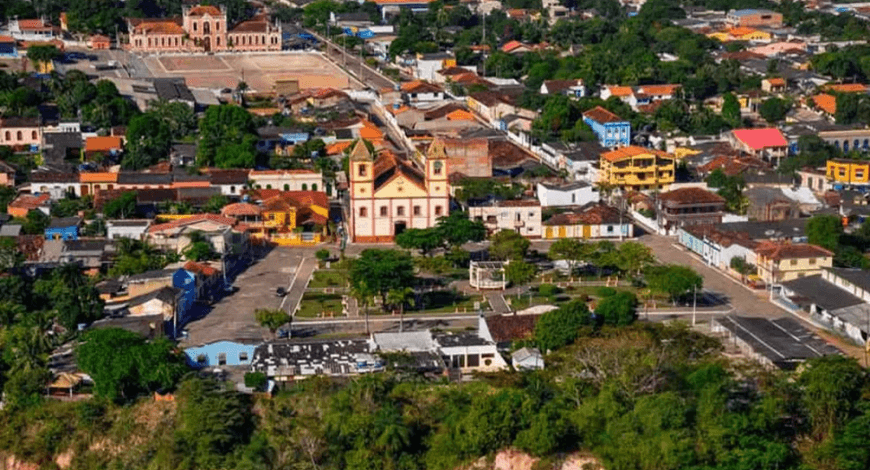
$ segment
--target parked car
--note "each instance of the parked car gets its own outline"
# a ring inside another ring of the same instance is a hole
[[[277,297],[282,297],[286,295],[287,293],[284,287],[277,287],[275,292]]]

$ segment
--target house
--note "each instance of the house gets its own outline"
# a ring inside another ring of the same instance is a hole
[[[811,275],[782,282],[779,294],[776,298],[778,304],[794,309],[801,309],[809,313],[812,320],[825,326],[834,332],[851,340],[858,345],[865,346],[870,338],[870,328],[867,323],[867,319],[870,314],[870,306],[865,299],[851,293],[846,286],[840,284],[835,280],[840,280],[839,276],[835,274],[827,276],[823,275]]]
[[[506,230],[513,231],[528,238],[541,238],[542,233],[541,218],[541,206],[538,200],[507,200],[501,201],[493,200],[477,204],[469,202],[468,215],[471,220],[482,222],[490,233]]]
[[[622,214],[616,209],[602,204],[594,204],[575,210],[557,213],[543,222],[543,239],[573,238],[596,239],[629,238],[633,237],[633,231],[634,227],[630,217]]]
[[[837,108],[836,103],[836,97],[827,93],[820,93],[812,96],[812,101],[816,109],[820,110],[825,113],[828,117],[833,119],[835,117]]]
[[[540,314],[500,314],[498,315],[480,315],[478,321],[478,334],[482,338],[495,343],[500,350],[509,350],[513,342],[518,341],[524,341],[533,339],[535,327],[541,316]]]
[[[466,332],[460,333],[434,333],[429,330],[395,333],[391,332],[374,333],[369,341],[372,353],[387,352],[402,352],[413,355],[426,354],[438,357],[442,360],[447,369],[457,370],[462,373],[481,372],[490,372],[505,369],[507,364],[499,353],[495,343],[482,337],[478,334]]]
[[[89,172],[79,174],[80,187],[76,194],[81,197],[90,195],[94,195],[96,200],[97,193],[101,190],[114,190],[117,183],[118,172]]]
[[[544,142],[541,146],[540,156],[544,163],[555,169],[568,171],[570,179],[584,181],[590,183],[597,183],[601,177],[599,171],[601,154],[607,150],[597,142],[573,142],[568,144],[560,142]]]
[[[48,23],[43,19],[20,19],[14,18],[9,20],[8,27],[9,34],[15,39],[19,41],[49,41],[53,39],[58,35],[59,31]]]
[[[443,145],[448,158],[447,164],[450,169],[451,174],[460,173],[467,177],[482,177],[487,178],[492,176],[492,159],[489,150],[489,139],[485,138],[476,138],[464,139],[435,137]]]
[[[706,35],[709,37],[723,42],[738,41],[769,42],[772,38],[771,33],[750,27],[736,27],[713,33]]]
[[[742,354],[759,362],[766,367],[784,370],[795,370],[806,361],[829,355],[839,355],[843,353],[803,326],[798,320],[788,317],[772,319],[729,315],[711,320],[711,329],[713,333],[724,336],[723,343],[729,343],[738,347]]]
[[[739,151],[767,161],[776,166],[787,156],[788,143],[781,131],[776,128],[758,128],[756,129],[738,129],[731,131],[728,135],[729,141],[734,148]]]
[[[596,107],[583,113],[583,121],[590,126],[592,130],[598,137],[600,145],[607,148],[614,148],[631,145],[631,131],[630,122],[624,120],[615,114],[600,106]]]
[[[198,214],[188,217],[150,226],[147,231],[146,240],[158,248],[171,250],[181,255],[191,243],[190,234],[198,233],[205,237],[215,251],[220,254],[240,254],[246,252],[248,247],[247,233],[235,229],[237,220],[213,214]]]
[[[643,107],[648,106],[654,103],[673,99],[681,88],[680,84],[666,84],[662,85],[644,85],[635,87],[607,85],[602,88],[599,94],[600,97],[605,100],[613,96],[628,104],[635,110],[639,110]]]
[[[809,168],[805,168],[800,170],[796,171],[797,176],[800,181],[800,186],[811,190],[816,194],[821,195],[832,189],[832,186],[828,182],[826,170]]]
[[[174,322],[180,313],[179,307],[182,291],[172,287],[164,287],[140,296],[132,297],[126,301],[127,308],[130,317],[158,315],[162,316],[164,322]]]
[[[5,117],[0,119],[0,145],[7,146],[32,152],[38,151],[42,140],[42,126],[39,118],[15,117]]]
[[[761,83],[761,87],[762,91],[769,93],[784,93],[786,90],[786,83],[785,79],[781,78],[764,78]]]
[[[76,240],[78,237],[78,233],[79,227],[82,221],[77,217],[69,217],[65,218],[52,218],[48,226],[44,231],[46,240]]]
[[[33,194],[49,194],[52,201],[63,199],[72,196],[77,196],[80,189],[78,173],[70,172],[46,170],[31,171],[30,178],[30,189]]]
[[[7,213],[11,216],[17,218],[26,218],[28,213],[32,210],[41,210],[45,215],[50,215],[50,205],[49,203],[51,196],[47,193],[34,194],[36,195],[25,194],[21,194],[8,204],[7,209]]]
[[[725,210],[725,199],[714,193],[701,188],[693,187],[686,187],[677,189],[660,194],[658,198],[657,217],[658,225],[670,233],[675,233],[678,228],[694,225],[720,224]]]
[[[676,166],[674,156],[662,151],[635,146],[624,147],[601,154],[600,159],[600,176],[599,181],[624,190],[665,190],[674,182]]]
[[[201,345],[188,347],[184,349],[184,353],[190,366],[196,368],[205,368],[231,366],[250,366],[253,360],[256,348],[261,344],[257,343],[247,343],[235,341],[217,341],[212,343]]]
[[[725,20],[727,24],[733,27],[752,27],[781,28],[783,24],[783,14],[765,9],[742,9],[740,10],[732,10],[727,13]]]
[[[822,274],[823,270],[832,267],[833,256],[832,252],[816,245],[784,242],[763,242],[755,249],[757,260],[758,274],[765,283],[770,284],[793,280],[803,277]]]
[[[254,170],[249,172],[247,178],[250,182],[252,188],[261,189],[274,189],[288,191],[324,191],[323,177],[321,173],[305,169],[297,169],[295,170]]]
[[[106,221],[107,233],[106,238],[112,240],[122,238],[126,238],[136,240],[144,240],[147,231],[151,224],[151,220],[145,219],[138,220],[134,219],[129,219],[125,220],[110,220]]]
[[[81,159],[82,150],[84,145],[81,132],[77,131],[71,131],[69,132],[43,132],[42,137],[41,150],[46,164],[52,164],[59,165],[68,160],[73,160],[77,162]]]
[[[5,35],[0,35],[0,58],[11,58],[13,59],[18,58],[19,55],[17,45],[17,41],[13,37]]]
[[[87,46],[91,49],[96,50],[109,50],[111,47],[111,40],[108,36],[97,34],[95,34],[90,36],[87,42]]]
[[[402,83],[400,87],[405,100],[412,103],[417,102],[439,101],[445,98],[444,89],[437,85],[419,80]]]
[[[436,73],[440,70],[457,66],[455,57],[452,53],[440,52],[437,53],[418,53],[416,57],[416,66],[414,70],[414,78],[420,80],[425,80],[429,82],[436,82]]]
[[[698,255],[710,266],[715,267],[735,276],[742,275],[731,270],[731,263],[734,258],[740,258],[746,263],[753,266],[756,262],[755,248],[760,243],[750,238],[745,232],[728,232],[720,229],[718,225],[689,225],[677,229],[677,239],[679,243]]]
[[[306,142],[309,138],[309,133],[301,129],[275,126],[264,126],[257,129],[258,139],[256,145],[257,151],[265,153],[274,152],[284,155],[289,155],[292,151],[292,147],[298,144]]]
[[[123,137],[119,136],[92,136],[85,139],[84,156],[85,160],[92,160],[98,157],[104,157],[108,156],[115,157],[119,155],[123,150]]]
[[[512,353],[511,358],[513,366],[515,370],[538,370],[544,368],[544,361],[543,356],[537,348],[523,347]]]
[[[829,159],[826,163],[826,177],[828,182],[836,189],[863,187],[870,185],[870,162],[860,160],[842,159]]]
[[[208,168],[203,170],[209,177],[210,186],[219,188],[221,194],[230,197],[240,197],[244,188],[248,182],[249,170],[239,169],[222,169]],[[311,183],[312,185],[317,183]]]
[[[154,80],[154,87],[159,100],[170,102],[187,104],[192,110],[196,104],[196,99],[191,91],[184,82],[185,81],[172,78],[159,78]]]
[[[780,188],[757,187],[745,190],[744,195],[747,199],[749,203],[747,210],[747,215],[751,220],[762,221],[776,221],[800,217],[800,209],[799,204],[786,196]]]
[[[163,173],[151,173],[131,171],[122,171],[117,174],[115,188],[121,190],[158,189],[170,188],[173,184],[173,178],[171,174]]]
[[[586,96],[586,88],[582,79],[574,79],[572,80],[547,80],[543,82],[540,89],[540,93],[543,95],[553,95],[562,94],[574,98],[582,98]]]
[[[370,353],[369,341],[363,340],[333,340],[289,341],[285,340],[266,343],[255,347],[251,364],[251,371],[264,373],[269,379],[278,382],[291,382],[312,376],[347,377],[385,369],[383,362]]]
[[[46,239],[42,260],[48,262],[73,263],[78,265],[88,275],[96,275],[104,271],[111,263],[117,253],[115,245],[112,241],[100,238],[82,239]],[[60,244],[60,253],[51,247],[56,244]]]
[[[419,155],[416,161],[400,159],[388,152],[382,152],[376,156],[370,152],[363,141],[359,141],[350,152],[350,168],[349,181],[350,205],[349,224],[351,240],[358,243],[374,243],[392,241],[396,235],[408,228],[429,228],[436,224],[439,217],[449,215],[449,187],[448,183],[449,165],[446,150],[442,142],[434,140],[425,153]]]
[[[494,123],[504,116],[511,114],[517,114],[524,115],[530,112],[517,107],[512,99],[506,95],[493,91],[478,91],[467,96],[467,107],[476,113],[488,122]]]
[[[591,203],[597,203],[600,198],[600,194],[594,186],[586,182],[574,182],[566,184],[559,184],[541,182],[537,184],[536,193],[542,207],[561,206],[584,206]]]

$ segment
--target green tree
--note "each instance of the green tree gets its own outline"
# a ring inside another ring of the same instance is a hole
[[[798,378],[803,391],[803,404],[812,426],[813,436],[817,441],[822,441],[833,433],[836,428],[853,416],[862,391],[867,384],[867,373],[854,359],[838,355],[831,355],[808,361],[804,370]]]
[[[531,281],[534,277],[536,272],[536,268],[534,264],[528,263],[520,259],[521,260],[511,260],[505,267],[505,279],[513,285],[517,286],[525,284]]]
[[[840,217],[833,215],[818,215],[811,218],[807,222],[805,230],[809,244],[817,245],[832,251],[836,251],[843,233],[843,227]]]
[[[223,207],[229,204],[229,199],[225,196],[221,194],[216,194],[210,198],[202,208],[203,212],[208,213],[220,213]]]
[[[263,309],[256,309],[254,313],[255,319],[260,326],[268,329],[274,336],[280,327],[291,322],[293,318],[282,309]]]
[[[43,64],[47,64],[60,57],[61,54],[55,45],[32,45],[27,48],[27,56],[36,68],[40,68]]]
[[[443,246],[443,240],[437,228],[420,229],[410,228],[396,236],[396,244],[400,247],[406,249],[415,249],[420,250],[423,255],[427,256],[435,249]]]
[[[149,113],[158,117],[162,123],[166,125],[173,139],[180,139],[192,134],[197,128],[197,119],[192,108],[186,104],[181,102],[171,102],[163,100],[158,100],[149,104]]]
[[[548,254],[549,258],[553,260],[565,260],[568,264],[570,275],[574,274],[578,263],[581,262],[588,251],[588,247],[580,240],[572,238],[560,238],[549,247]]]
[[[104,303],[93,285],[92,280],[83,275],[80,268],[77,264],[65,264],[53,270],[47,278],[37,280],[34,284],[33,292],[43,300],[45,305],[52,311],[59,324],[71,331],[75,330],[78,324],[89,323],[102,317]]]
[[[105,217],[111,219],[136,217],[137,196],[135,191],[129,191],[121,194],[118,198],[107,201],[103,207],[103,213]]]
[[[625,326],[634,322],[638,316],[636,312],[638,301],[634,293],[622,291],[606,297],[602,299],[598,304],[595,312],[602,320],[606,325],[621,326]]]
[[[168,340],[162,339],[147,343],[140,335],[118,328],[105,328],[88,331],[82,338],[82,343],[76,347],[77,365],[94,379],[94,391],[96,395],[116,401],[131,400],[140,394],[160,390],[172,389],[187,369],[183,356]]]
[[[199,166],[217,166],[221,168],[246,167],[253,166],[255,154],[254,145],[256,141],[254,120],[245,109],[232,105],[210,106],[200,122],[200,139],[197,157]]]
[[[791,105],[789,102],[783,99],[775,97],[770,97],[762,102],[758,110],[759,113],[764,119],[770,123],[775,123],[783,120],[790,109]]]
[[[535,342],[542,351],[552,351],[572,343],[579,336],[579,332],[582,327],[592,325],[592,319],[585,301],[575,300],[542,315],[535,326],[534,336]]]
[[[523,260],[530,246],[530,241],[514,231],[510,230],[503,230],[493,234],[490,238],[490,242],[489,253],[491,257],[500,260]]]
[[[654,266],[647,269],[646,276],[646,280],[650,288],[656,291],[669,295],[674,302],[681,297],[701,289],[703,285],[703,279],[699,274],[689,267],[677,265],[665,265],[661,266]]]
[[[616,250],[616,266],[623,272],[636,275],[639,275],[643,269],[656,262],[651,249],[647,246],[638,242],[628,241],[619,245]]]
[[[721,114],[724,120],[733,128],[739,127],[741,123],[741,116],[740,105],[735,95],[731,92],[723,94],[723,105],[721,110]]]
[[[129,170],[138,170],[152,165],[161,160],[168,159],[169,154],[172,143],[172,133],[166,121],[162,120],[154,113],[148,112],[132,118],[127,128],[126,139],[127,143],[125,152],[121,162],[122,168]]]
[[[388,291],[385,299],[388,304],[398,307],[400,315],[400,326],[399,331],[402,332],[404,325],[404,313],[406,304],[412,307],[415,305],[415,293],[413,288],[409,287],[404,287],[402,288],[392,289]]]
[[[331,255],[329,250],[325,248],[323,248],[315,252],[315,256],[318,260],[320,263],[324,263],[330,256]]]
[[[458,247],[469,242],[478,242],[486,239],[486,230],[482,223],[469,219],[467,213],[459,211],[455,211],[447,215],[438,219],[436,226],[436,232],[446,245],[447,248]]]
[[[44,234],[44,232],[50,223],[50,217],[40,210],[30,210],[22,222],[22,233],[30,235],[37,235]]]
[[[350,282],[352,287],[370,295],[377,295],[381,298],[382,304],[386,305],[385,297],[390,290],[404,288],[412,285],[414,280],[414,266],[412,258],[405,252],[396,250],[366,249],[352,262],[349,273]]]

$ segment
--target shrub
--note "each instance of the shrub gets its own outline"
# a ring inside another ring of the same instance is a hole
[[[542,296],[551,297],[561,293],[561,289],[553,284],[544,283],[546,284],[541,284],[538,288],[538,293]]]
[[[244,382],[245,386],[257,390],[263,390],[268,382],[268,378],[264,373],[260,372],[249,372],[244,375]]]
[[[618,294],[617,293],[616,289],[609,287],[598,287],[600,288],[596,289],[596,293],[597,297],[601,298],[605,298],[610,297],[616,294]]]

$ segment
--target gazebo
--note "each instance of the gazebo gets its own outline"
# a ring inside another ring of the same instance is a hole
[[[506,262],[498,261],[471,261],[469,268],[469,281],[472,288],[479,289],[497,289],[504,290],[507,286],[507,281],[505,277],[505,268]]]

